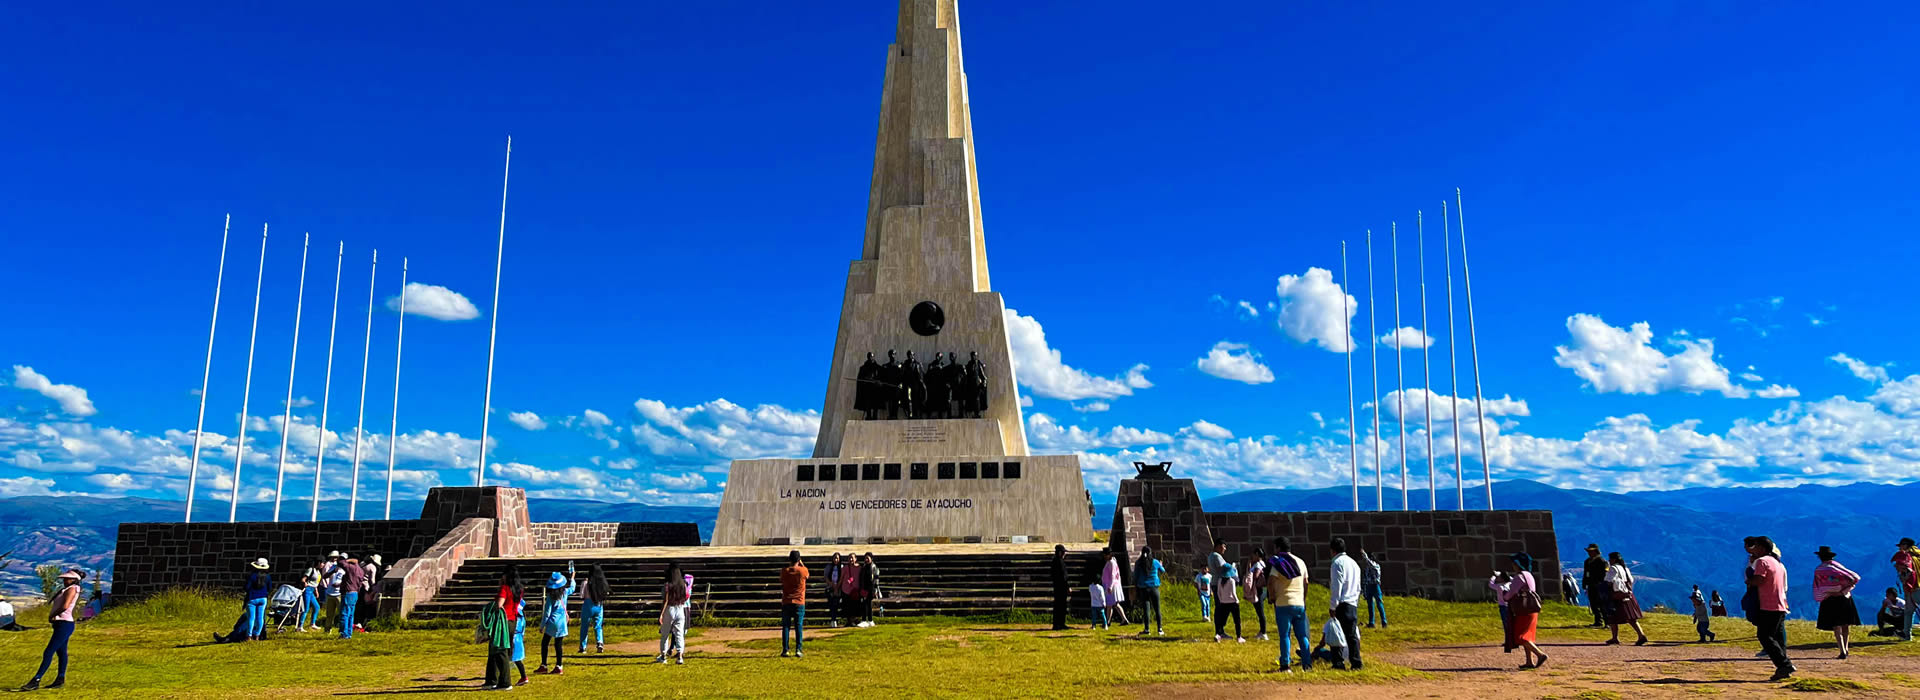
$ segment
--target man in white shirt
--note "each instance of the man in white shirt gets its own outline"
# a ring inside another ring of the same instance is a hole
[[[7,601],[4,597],[0,597],[0,629],[13,631],[16,626],[15,611],[11,603]]]
[[[1358,623],[1358,607],[1361,589],[1361,572],[1359,566],[1347,553],[1347,545],[1343,538],[1336,537],[1331,540],[1329,547],[1335,556],[1330,566],[1330,615],[1338,621],[1347,642],[1347,655],[1349,663],[1346,667],[1335,661],[1335,669],[1350,668],[1360,671],[1362,664]]]

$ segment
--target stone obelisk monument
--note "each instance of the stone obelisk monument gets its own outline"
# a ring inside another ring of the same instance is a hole
[[[1029,456],[1012,368],[1002,297],[990,287],[956,0],[901,0],[896,37],[888,51],[868,212],[860,257],[850,264],[817,442],[810,460],[740,460],[732,465],[715,529],[714,544],[907,541],[1086,541],[1092,532],[1077,456]]]

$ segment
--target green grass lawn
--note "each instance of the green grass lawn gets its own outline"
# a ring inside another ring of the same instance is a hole
[[[1257,680],[1311,683],[1382,683],[1422,675],[1381,661],[1376,653],[1412,645],[1483,643],[1501,638],[1495,606],[1389,598],[1390,628],[1367,631],[1363,648],[1372,657],[1363,673],[1317,670],[1286,676],[1276,673],[1277,643],[1251,640],[1257,626],[1249,606],[1242,618],[1249,643],[1213,643],[1190,585],[1165,588],[1168,637],[1137,637],[1138,626],[1093,632],[1082,622],[1070,633],[1040,630],[1029,617],[1000,620],[923,619],[895,621],[808,642],[806,659],[779,659],[777,637],[715,642],[739,636],[736,631],[696,625],[687,642],[694,650],[685,666],[652,665],[658,629],[651,625],[610,625],[608,654],[570,657],[564,677],[539,676],[515,693],[541,697],[668,696],[760,696],[819,697],[849,693],[946,697],[974,696],[1079,697],[1110,694],[1119,685]],[[228,632],[240,606],[236,599],[180,593],[112,610],[76,631],[67,697],[278,696],[457,691],[479,684],[483,653],[465,625],[406,625],[344,641],[317,633],[280,635],[263,643],[209,645],[212,634]],[[30,677],[49,633],[40,625],[30,633],[0,633],[0,686],[15,686]],[[1599,641],[1606,632],[1578,627],[1589,620],[1585,609],[1551,603],[1540,625],[1545,638]],[[1649,615],[1645,627],[1659,641],[1693,640],[1691,619],[1677,615]],[[1723,641],[1751,645],[1752,629],[1739,620],[1716,620]],[[1315,587],[1307,604],[1316,642],[1325,617],[1326,591]],[[1796,645],[1826,636],[1798,622],[1790,633]],[[1914,646],[1862,647],[1860,653],[1898,653]],[[528,633],[530,669],[538,658],[539,634]],[[701,651],[701,644],[724,643],[724,652]]]

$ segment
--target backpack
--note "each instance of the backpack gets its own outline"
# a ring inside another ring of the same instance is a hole
[[[1536,614],[1541,612],[1543,608],[1541,599],[1534,586],[1529,585],[1518,595],[1513,598],[1509,604],[1510,611],[1515,614]],[[1520,579],[1516,577],[1514,583],[1518,583]]]

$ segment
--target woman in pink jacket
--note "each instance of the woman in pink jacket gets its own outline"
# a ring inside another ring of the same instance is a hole
[[[1813,596],[1818,605],[1817,625],[1820,629],[1833,632],[1839,651],[1838,659],[1847,659],[1850,647],[1850,627],[1861,624],[1857,609],[1851,595],[1851,590],[1860,580],[1860,576],[1835,561],[1837,554],[1823,544],[1815,554],[1823,563],[1813,571]]]

